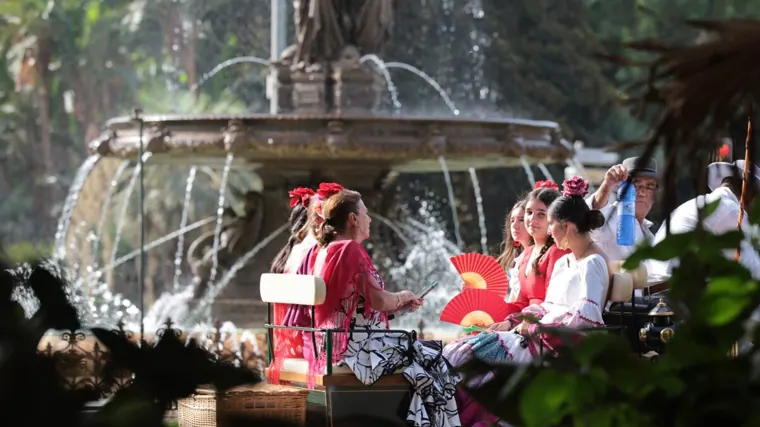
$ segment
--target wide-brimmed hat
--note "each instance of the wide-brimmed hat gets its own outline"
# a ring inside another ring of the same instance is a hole
[[[659,179],[660,177],[658,170],[657,163],[655,159],[651,158],[646,162],[644,166],[637,168],[637,163],[640,157],[632,157],[625,159],[621,164],[627,169],[629,173],[636,177],[642,178],[646,178]]]
[[[732,163],[722,162],[716,162],[709,165],[707,169],[708,176],[707,179],[707,184],[711,191],[721,186],[723,180],[728,177],[734,176],[743,177],[745,166],[745,160],[738,160]],[[760,167],[754,164],[751,170],[756,186],[760,186]]]

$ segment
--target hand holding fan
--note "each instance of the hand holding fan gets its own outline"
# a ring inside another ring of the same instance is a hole
[[[466,327],[476,325],[474,326],[486,327],[497,322],[503,321],[509,313],[509,307],[503,298],[485,289],[476,289],[468,288],[456,296],[446,305],[441,314],[440,319],[442,321],[459,325]]]
[[[506,295],[508,290],[508,279],[505,271],[494,258],[478,253],[468,253],[449,258],[463,280],[465,289],[486,289],[503,299]]]

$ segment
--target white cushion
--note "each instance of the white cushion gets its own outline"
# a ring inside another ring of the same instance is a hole
[[[647,283],[648,277],[648,272],[646,266],[642,264],[632,270],[627,270],[622,267],[624,261],[613,261],[608,263],[608,268],[611,275],[622,273],[629,275],[632,281],[632,285],[634,289],[643,289],[649,286]]]
[[[612,275],[610,284],[609,297],[609,302],[626,302],[630,300],[633,292],[633,280],[631,275],[626,273],[616,273]]]
[[[260,286],[260,293],[262,301],[268,303],[296,304],[310,306],[319,305],[324,302],[326,295],[326,287],[324,282],[320,277],[308,275],[282,274],[265,273],[261,275]]]

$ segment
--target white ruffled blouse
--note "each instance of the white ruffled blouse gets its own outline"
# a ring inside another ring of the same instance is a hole
[[[558,260],[554,268],[548,287],[545,301],[538,305],[532,305],[525,308],[521,313],[534,315],[540,319],[540,323],[567,327],[596,326],[603,326],[602,311],[606,297],[610,279],[609,272],[605,259],[600,254],[594,254],[578,261],[573,254],[569,253]]]

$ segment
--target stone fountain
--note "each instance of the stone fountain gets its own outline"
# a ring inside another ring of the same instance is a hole
[[[554,122],[521,120],[487,120],[433,117],[406,117],[377,113],[378,105],[387,92],[384,80],[371,66],[360,61],[363,55],[380,54],[390,33],[393,11],[390,0],[340,2],[351,6],[335,6],[336,2],[295,0],[294,4],[297,42],[286,49],[280,59],[270,64],[277,75],[278,115],[194,116],[146,116],[137,121],[127,117],[110,120],[104,133],[90,144],[91,151],[102,156],[136,160],[142,142],[144,151],[152,153],[150,164],[186,164],[220,166],[233,154],[235,167],[254,170],[263,184],[261,191],[250,191],[243,195],[246,205],[245,213],[232,216],[225,226],[226,238],[217,251],[219,267],[223,270],[283,224],[288,215],[287,191],[296,186],[314,186],[323,181],[335,181],[361,192],[371,210],[382,213],[390,208],[395,177],[404,172],[440,172],[439,157],[445,156],[450,171],[520,165],[520,157],[543,163],[564,162],[572,153],[562,144],[559,126]],[[258,276],[269,269],[269,263],[286,239],[284,233],[264,247],[214,302],[214,315],[242,326],[261,326],[261,316],[253,316],[258,302]],[[196,279],[196,296],[202,294],[209,276],[211,258],[207,244],[215,237],[207,234],[199,238],[191,247],[188,259]]]

